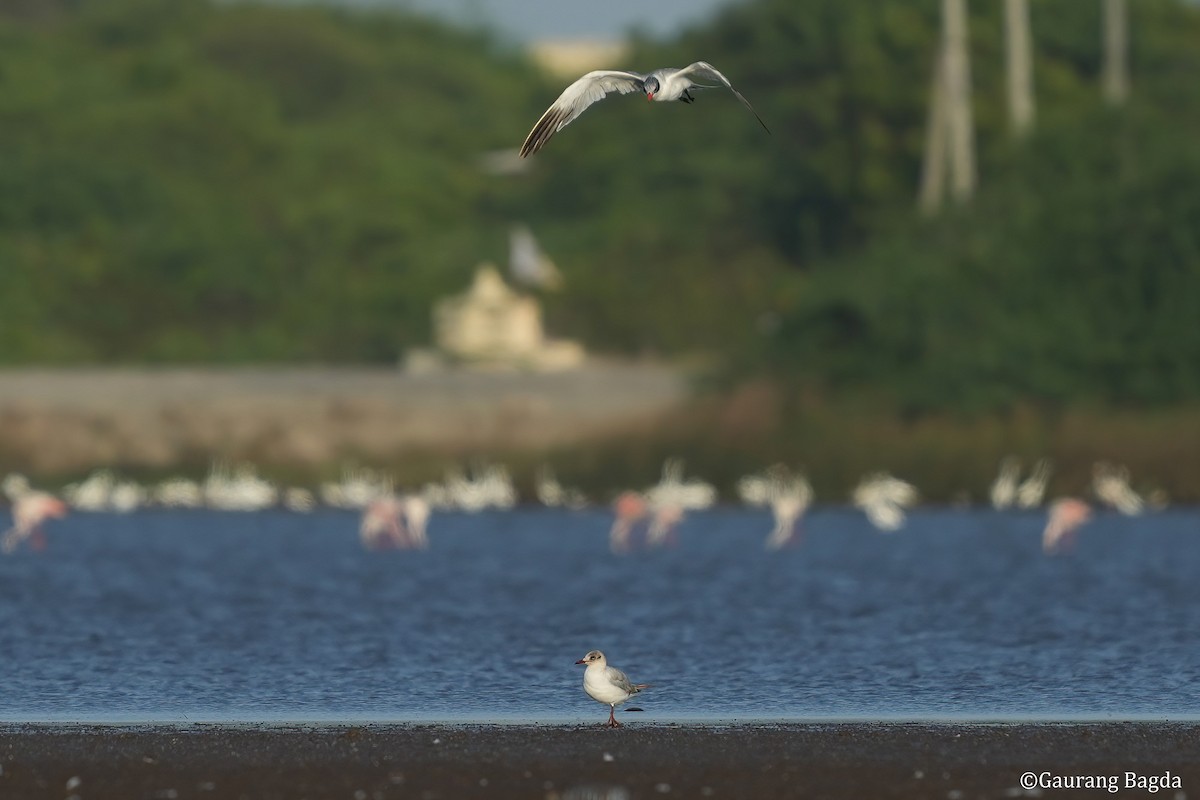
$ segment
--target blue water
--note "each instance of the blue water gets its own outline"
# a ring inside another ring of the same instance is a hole
[[[676,548],[616,558],[607,551],[608,513],[541,510],[434,515],[429,552],[364,553],[357,542],[357,515],[332,510],[313,514],[147,511],[127,516],[79,513],[49,526],[49,549],[0,558],[0,719],[9,721],[192,720],[603,720],[608,710],[584,696],[577,659],[594,647],[651,689],[638,698],[646,721],[710,719],[1200,718],[1200,656],[1194,638],[1200,615],[1200,510],[1186,509],[1130,518],[1104,513],[1083,529],[1074,552],[1051,559],[1040,552],[1041,514],[919,510],[896,535],[877,534],[854,510],[827,508],[809,514],[801,547],[771,554],[761,547],[771,522],[765,512],[731,508],[689,515]]]

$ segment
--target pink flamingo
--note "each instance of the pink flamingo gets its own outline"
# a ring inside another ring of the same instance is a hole
[[[614,509],[616,517],[610,531],[610,547],[613,553],[628,553],[632,546],[632,535],[634,526],[640,521],[646,517],[649,511],[648,504],[642,495],[633,491],[626,491],[619,495],[614,502]]]
[[[63,501],[47,493],[32,491],[19,496],[13,503],[13,527],[4,533],[0,548],[5,553],[11,553],[23,542],[28,540],[32,549],[39,551],[45,549],[46,541],[41,526],[48,519],[66,517],[68,508]]]
[[[678,543],[675,530],[683,520],[685,515],[682,507],[674,503],[665,503],[656,506],[653,510],[652,519],[647,531],[647,542],[649,546],[674,545]]]
[[[1043,532],[1043,550],[1048,554],[1064,552],[1072,546],[1078,529],[1091,518],[1091,508],[1085,501],[1069,497],[1059,499],[1053,502],[1050,507],[1048,522]]]
[[[367,550],[402,549],[423,549],[427,547],[426,525],[429,515],[429,507],[425,501],[416,497],[399,497],[391,494],[373,499],[365,509],[360,525],[360,539]]]
[[[634,547],[634,531],[640,527],[645,545],[652,547],[675,544],[675,529],[684,518],[683,508],[675,502],[657,502],[638,492],[626,491],[619,495],[614,502],[615,519],[610,530],[610,546],[613,553],[620,554],[627,553]]]

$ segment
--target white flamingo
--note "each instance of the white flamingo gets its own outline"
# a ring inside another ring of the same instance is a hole
[[[1036,463],[1030,475],[1016,487],[1015,497],[1017,506],[1022,509],[1031,509],[1040,505],[1044,497],[1052,470],[1050,460],[1042,458]]]
[[[298,487],[289,487],[283,491],[283,505],[290,511],[300,513],[306,513],[312,511],[316,506],[316,499],[311,491],[307,489]]]
[[[811,485],[803,475],[796,475],[789,481],[782,481],[775,486],[770,498],[770,503],[775,523],[774,528],[764,544],[767,550],[777,550],[798,541],[800,533],[800,521],[811,503],[814,495]]]
[[[672,458],[665,461],[660,481],[644,493],[652,517],[647,533],[647,543],[651,546],[658,546],[670,542],[678,525],[682,522],[687,511],[710,508],[716,501],[717,494],[714,486],[700,479],[684,479],[684,462],[680,459]]]
[[[882,472],[867,475],[853,491],[852,498],[854,505],[864,511],[870,522],[881,531],[892,532],[903,526],[906,516],[906,509],[916,503],[918,498],[917,490],[912,484]]]
[[[993,508],[997,510],[1002,510],[1012,506],[1016,498],[1020,469],[1019,461],[1014,457],[1010,456],[1001,461],[1000,470],[990,488],[990,498]]]
[[[271,507],[277,503],[279,498],[279,491],[272,483],[260,477],[253,465],[243,464],[231,469],[220,463],[214,463],[202,487],[202,492],[208,506],[215,509],[233,511],[256,511]]]
[[[403,500],[403,510],[405,526],[408,533],[409,540],[413,547],[424,550],[428,547],[427,524],[431,514],[430,506],[421,497],[414,495],[406,495]]]
[[[432,506],[457,508],[469,512],[479,512],[489,508],[510,509],[516,505],[517,494],[508,469],[504,466],[483,464],[473,468],[470,477],[457,469],[448,472],[444,484],[427,486],[422,494]]]
[[[586,507],[588,501],[582,491],[574,488],[565,488],[558,480],[551,467],[544,465],[537,471],[535,491],[539,501],[547,507],[565,507],[576,510]]]
[[[183,478],[170,478],[159,483],[152,491],[152,499],[160,505],[170,508],[197,508],[202,506],[204,502],[204,494],[200,485],[195,481]]]
[[[684,462],[676,457],[664,461],[662,476],[659,483],[647,490],[646,495],[651,505],[673,505],[685,510],[698,510],[708,508],[715,504],[717,497],[717,492],[711,484],[698,479],[684,479]]]
[[[751,505],[771,507],[774,526],[765,543],[767,550],[777,550],[797,541],[800,531],[799,522],[814,498],[811,485],[803,474],[794,475],[781,463],[769,468],[765,474],[745,477],[738,482],[738,492],[742,500]]]
[[[344,468],[340,480],[323,482],[317,489],[322,503],[335,508],[352,509],[364,509],[374,500],[379,497],[391,494],[393,490],[390,480],[368,469]]]
[[[1099,462],[1094,465],[1092,489],[1098,499],[1125,515],[1137,515],[1143,511],[1145,503],[1141,496],[1130,487],[1130,472],[1126,466],[1116,467],[1106,462]]]
[[[108,511],[111,506],[111,499],[116,483],[116,479],[112,472],[106,469],[101,469],[92,472],[81,482],[64,487],[63,494],[66,501],[71,506],[79,510],[93,512]]]

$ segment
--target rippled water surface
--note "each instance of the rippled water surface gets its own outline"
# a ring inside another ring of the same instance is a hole
[[[1041,514],[919,510],[899,534],[879,535],[856,511],[827,508],[809,514],[802,546],[773,554],[761,547],[771,523],[767,513],[731,508],[689,515],[676,548],[617,557],[607,551],[608,513],[541,510],[434,515],[429,552],[364,553],[357,542],[357,515],[330,510],[313,514],[149,511],[126,516],[80,513],[51,525],[48,550],[0,558],[0,718],[9,720],[602,719],[608,710],[583,695],[577,658],[596,647],[637,680],[655,684],[639,700],[649,720],[839,717],[1200,718],[1200,657],[1194,641],[1200,616],[1200,512],[1190,508],[1131,518],[1103,513],[1083,530],[1074,552],[1052,559],[1040,553]]]

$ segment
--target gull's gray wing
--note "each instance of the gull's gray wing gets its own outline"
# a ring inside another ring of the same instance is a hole
[[[747,99],[733,87],[729,80],[719,71],[708,62],[698,61],[680,70],[677,74],[683,77],[694,77],[718,81],[732,92],[737,98],[756,118],[764,129],[769,133],[769,129]]]
[[[608,666],[606,669],[606,676],[611,682],[622,690],[631,695],[640,691],[642,687],[639,685],[633,685],[624,672],[614,667]]]
[[[644,91],[644,75],[627,71],[611,70],[597,70],[586,74],[566,88],[559,97],[540,118],[527,137],[520,151],[520,156],[524,157],[537,153],[553,135],[576,119],[590,106],[612,92],[626,94],[636,91]]]

